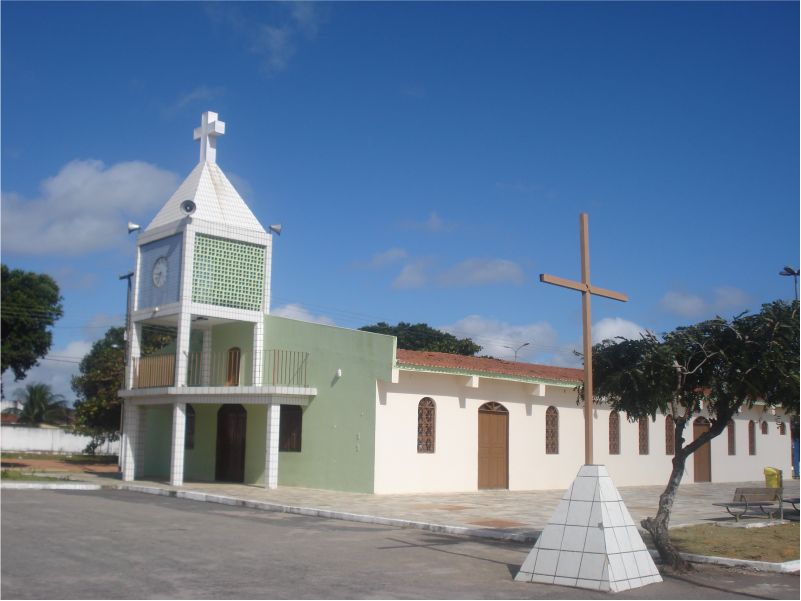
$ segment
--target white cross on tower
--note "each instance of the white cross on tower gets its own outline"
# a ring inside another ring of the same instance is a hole
[[[203,113],[202,112],[201,127],[195,128],[193,138],[200,141],[200,163],[205,162],[216,163],[216,137],[225,134],[225,123],[218,120],[218,115],[214,112],[208,111]]]

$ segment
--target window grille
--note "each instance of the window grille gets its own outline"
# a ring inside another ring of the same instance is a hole
[[[666,455],[675,455],[675,423],[672,416],[666,416],[665,423],[665,449]]]
[[[735,429],[735,425],[734,420],[730,419],[727,425],[728,449],[728,455],[736,455],[736,444]]]
[[[546,454],[558,454],[559,450],[558,419],[558,412],[556,408],[551,405],[546,411]]]
[[[649,429],[648,421],[648,417],[641,417],[639,420],[639,455],[645,455],[649,454],[649,434],[648,427]]]
[[[302,418],[302,407],[295,405],[280,405],[279,451],[284,452],[301,452]]]
[[[609,455],[616,455],[620,454],[620,430],[619,425],[620,421],[618,412],[614,411],[609,414]]]
[[[420,400],[418,407],[418,425],[417,448],[418,453],[435,453],[436,408],[436,405],[433,399],[427,397]]]
[[[749,448],[749,455],[756,455],[756,446],[755,423],[753,420],[749,420],[748,426]]]

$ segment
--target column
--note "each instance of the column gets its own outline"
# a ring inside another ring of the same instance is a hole
[[[139,412],[138,407],[134,405],[129,401],[125,401],[123,406],[124,416],[124,429],[121,442],[122,466],[122,480],[128,482],[133,481],[135,477],[136,459],[137,440],[139,429]]]
[[[174,386],[186,386],[188,366],[188,355],[190,346],[191,314],[187,311],[182,310],[179,316],[177,332],[176,347],[175,369]]]
[[[173,406],[172,425],[171,448],[170,477],[170,484],[174,486],[181,486],[183,483],[184,461],[185,428],[186,422],[186,403],[175,403]]]
[[[278,462],[279,456],[278,447],[278,443],[280,428],[280,405],[271,403],[267,405],[266,418],[266,450],[265,473],[265,488],[269,489],[273,489],[277,488],[278,482]]]
[[[263,354],[264,344],[264,323],[263,319],[254,323],[253,330],[253,341],[252,346],[253,350],[252,379],[252,386],[262,386],[263,382],[264,352]]]
[[[212,346],[213,339],[212,336],[212,328],[210,327],[203,331],[203,337],[201,359],[201,385],[207,387],[211,385]]]
[[[127,332],[127,336],[131,337],[127,342],[128,361],[126,366],[125,379],[125,389],[130,390],[134,388],[138,369],[138,364],[141,354],[140,339],[141,341],[141,324],[133,323],[131,328]]]

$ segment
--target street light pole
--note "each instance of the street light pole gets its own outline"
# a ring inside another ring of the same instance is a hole
[[[795,300],[798,301],[799,299],[798,278],[801,273],[801,271],[788,266],[785,266],[783,270],[779,272],[779,276],[792,276],[794,280],[794,284]]]
[[[505,346],[502,348],[507,348],[514,351],[514,361],[517,362],[517,356],[519,351],[524,347],[530,345],[530,342],[525,342],[515,348],[510,346]]]

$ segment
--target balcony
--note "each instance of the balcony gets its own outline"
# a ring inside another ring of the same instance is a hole
[[[200,351],[187,354],[187,368],[186,387],[235,387],[252,386],[252,354],[233,349],[222,353],[210,353],[207,358]],[[263,375],[262,386],[286,386],[304,388],[308,387],[308,371],[309,353],[298,351],[272,349],[264,351]],[[166,387],[173,387],[175,380],[175,355],[151,355],[133,359],[134,381],[134,389]]]

